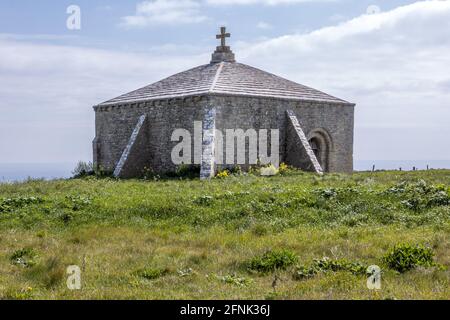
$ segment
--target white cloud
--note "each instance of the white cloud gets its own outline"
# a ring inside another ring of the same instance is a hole
[[[240,60],[357,103],[356,113],[355,156],[360,159],[396,159],[407,158],[450,159],[450,85],[450,1],[422,1],[382,13],[371,15],[365,14],[352,20],[304,34],[292,34],[254,43],[241,43],[234,50]]]
[[[0,40],[18,40],[39,41],[58,41],[73,40],[79,38],[79,36],[77,35],[65,35],[43,34],[12,34],[2,33],[4,34],[0,34]]]
[[[257,24],[257,28],[265,30],[274,28],[272,26],[272,25],[266,22],[260,21],[262,22],[260,22]]]
[[[323,2],[334,2],[339,0],[207,0],[205,1],[209,4],[216,5],[267,5],[271,6],[302,3]]]
[[[199,23],[209,19],[200,13],[200,3],[193,0],[153,0],[151,1],[144,1],[137,4],[137,6],[135,15],[123,17],[121,25],[128,28],[133,28],[137,27],[139,28],[156,25],[171,25]]]
[[[92,106],[111,98],[159,80],[164,77],[202,63],[208,59],[208,55],[188,54],[186,50],[173,50],[174,46],[167,46],[153,49],[151,54],[137,54],[59,45],[47,45],[27,41],[19,41],[10,36],[0,36],[0,98],[0,163],[11,162],[59,162],[83,160],[90,160],[92,156],[91,142],[94,136],[94,114]],[[183,51],[183,56],[177,55]]]

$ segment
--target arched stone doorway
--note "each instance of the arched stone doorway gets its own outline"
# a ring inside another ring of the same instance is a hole
[[[332,141],[330,136],[326,130],[322,129],[315,129],[309,133],[308,138],[309,143],[314,153],[324,172],[330,172],[330,154],[332,150]]]

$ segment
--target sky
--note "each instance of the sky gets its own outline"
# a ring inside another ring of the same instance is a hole
[[[229,41],[238,61],[315,88],[356,104],[355,123],[355,160],[450,160],[450,0],[415,1],[349,0],[155,0],[149,1],[65,0],[2,0],[0,5],[0,163],[45,163],[87,161],[92,159],[92,141],[95,135],[93,106],[104,101],[195,66],[208,63],[217,43],[215,35],[222,24],[232,35]],[[66,24],[71,15],[67,10],[70,5],[79,6],[81,16],[80,30],[69,29]]]

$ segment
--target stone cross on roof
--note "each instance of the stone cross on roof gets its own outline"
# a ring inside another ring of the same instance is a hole
[[[231,34],[226,32],[226,27],[221,27],[220,30],[220,34],[216,35],[216,39],[220,39],[221,41],[221,45],[217,47],[216,46],[216,51],[213,53],[211,63],[230,62],[235,62],[235,57],[229,46],[226,46],[226,38],[232,37],[231,36]]]
[[[221,33],[217,35],[216,34],[216,39],[220,39],[221,41],[221,45],[222,47],[226,47],[226,38],[229,37],[227,38],[231,37],[231,35],[230,33],[226,33],[226,27],[221,27]]]

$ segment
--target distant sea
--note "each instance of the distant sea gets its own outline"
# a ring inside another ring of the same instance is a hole
[[[0,182],[6,182],[23,181],[30,178],[35,179],[51,179],[68,178],[73,174],[71,173],[77,163],[21,163],[17,164],[5,163],[0,163]],[[355,171],[371,171],[374,164],[376,170],[399,170],[400,166],[405,171],[410,171],[415,167],[419,170],[425,170],[428,164],[430,169],[450,169],[450,160],[355,160],[354,167]]]
[[[72,172],[76,165],[76,161],[75,163],[19,163],[15,164],[11,163],[0,163],[0,182],[4,182],[23,181],[29,178],[36,179],[41,179],[41,178],[49,180],[52,179],[64,178],[68,178],[72,176]]]
[[[374,164],[376,170],[398,170],[401,168],[405,171],[412,171],[414,167],[418,170],[426,170],[427,166],[431,169],[450,169],[450,160],[354,160],[354,171],[371,171]]]

